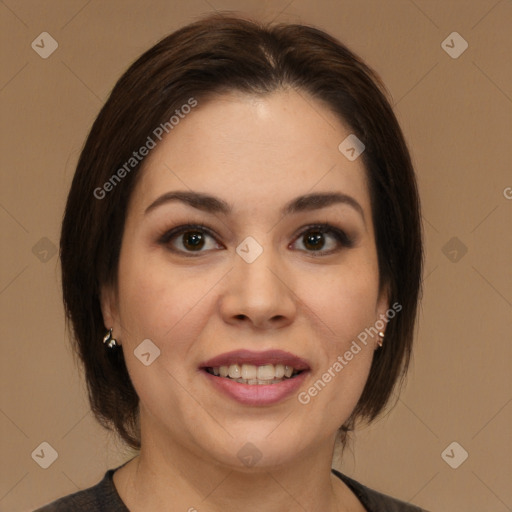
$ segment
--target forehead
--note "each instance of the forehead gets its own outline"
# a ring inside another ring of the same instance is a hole
[[[262,96],[257,96],[234,92],[215,97],[205,102],[198,101],[198,105],[187,115],[160,141],[147,157],[132,201],[135,208],[142,209],[160,195],[171,190],[191,190],[205,192],[225,199],[234,206],[234,210],[255,211],[275,203],[276,208],[295,196],[315,192],[338,191],[354,196],[366,210],[369,206],[366,173],[361,157],[351,162],[338,150],[339,144],[351,134],[350,128],[323,104],[302,91],[286,90]]]

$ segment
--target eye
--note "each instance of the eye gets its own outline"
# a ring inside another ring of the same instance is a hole
[[[210,250],[225,248],[218,243],[211,229],[203,225],[189,224],[185,224],[172,229],[164,233],[159,239],[159,243],[166,246],[173,252],[180,253],[186,256],[199,256],[201,252],[206,252]],[[328,255],[337,252],[343,248],[351,248],[354,244],[354,240],[347,236],[345,232],[340,229],[328,224],[317,224],[308,227],[299,234],[293,245],[300,241],[305,246],[303,250],[314,256],[319,256]]]
[[[208,247],[208,239],[216,241],[210,229],[202,225],[197,225],[187,224],[175,228],[167,232],[159,238],[159,243],[168,246],[172,252],[189,253],[187,256],[195,256],[191,253],[198,253],[217,248],[221,248],[218,243],[210,243],[210,247]]]
[[[320,253],[319,255],[324,255],[333,253],[339,251],[342,247],[349,248],[353,246],[354,242],[345,232],[335,227],[328,224],[317,224],[319,225],[308,226],[306,230],[302,231],[296,241],[301,241],[307,252],[316,253]],[[312,255],[317,256],[316,254]]]

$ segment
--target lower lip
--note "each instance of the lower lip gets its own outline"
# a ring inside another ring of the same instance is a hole
[[[308,371],[303,371],[295,377],[287,379],[275,384],[261,385],[258,384],[254,385],[239,383],[232,379],[215,376],[204,370],[202,371],[216,389],[240,403],[248,405],[259,406],[275,404],[283,400],[298,390],[305,380]]]

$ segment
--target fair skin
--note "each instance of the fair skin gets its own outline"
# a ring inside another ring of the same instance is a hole
[[[347,351],[360,332],[373,325],[388,308],[386,293],[379,294],[377,256],[368,187],[361,157],[351,163],[337,148],[352,131],[322,104],[303,93],[287,90],[260,97],[231,93],[200,104],[149,154],[128,208],[120,256],[117,289],[102,289],[102,309],[105,322],[121,345],[131,379],[140,398],[141,454],[114,474],[114,483],[124,503],[134,512],[161,510],[206,511],[365,511],[351,490],[330,472],[336,433],[355,407],[367,379],[377,340],[372,338],[306,405],[298,400],[299,393],[306,391]],[[258,352],[279,348],[305,360],[309,366],[298,389],[273,404],[243,404],[211,385],[213,377],[200,368],[201,362],[240,348]],[[199,192],[225,201],[233,209],[228,213],[203,211],[177,200],[162,201],[145,211],[157,198],[170,191]],[[353,199],[280,215],[284,205],[300,196],[335,192]],[[133,353],[144,339],[149,339],[160,349],[160,356],[146,367]],[[163,233],[188,223],[206,225],[213,233],[202,233],[202,243],[194,247],[195,228],[162,241]],[[327,224],[344,231],[353,243],[345,246],[330,232],[319,235],[320,244],[314,245],[312,224]],[[253,237],[264,251],[250,264],[235,251],[247,236]],[[260,459],[248,466],[238,452],[244,447]]]

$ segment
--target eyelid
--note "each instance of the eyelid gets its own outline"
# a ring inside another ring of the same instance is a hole
[[[203,224],[185,223],[165,231],[158,239],[158,243],[164,244],[168,244],[171,239],[179,235],[188,231],[201,231],[205,233],[216,240],[216,242],[220,244],[215,234],[214,235],[214,230]]]

